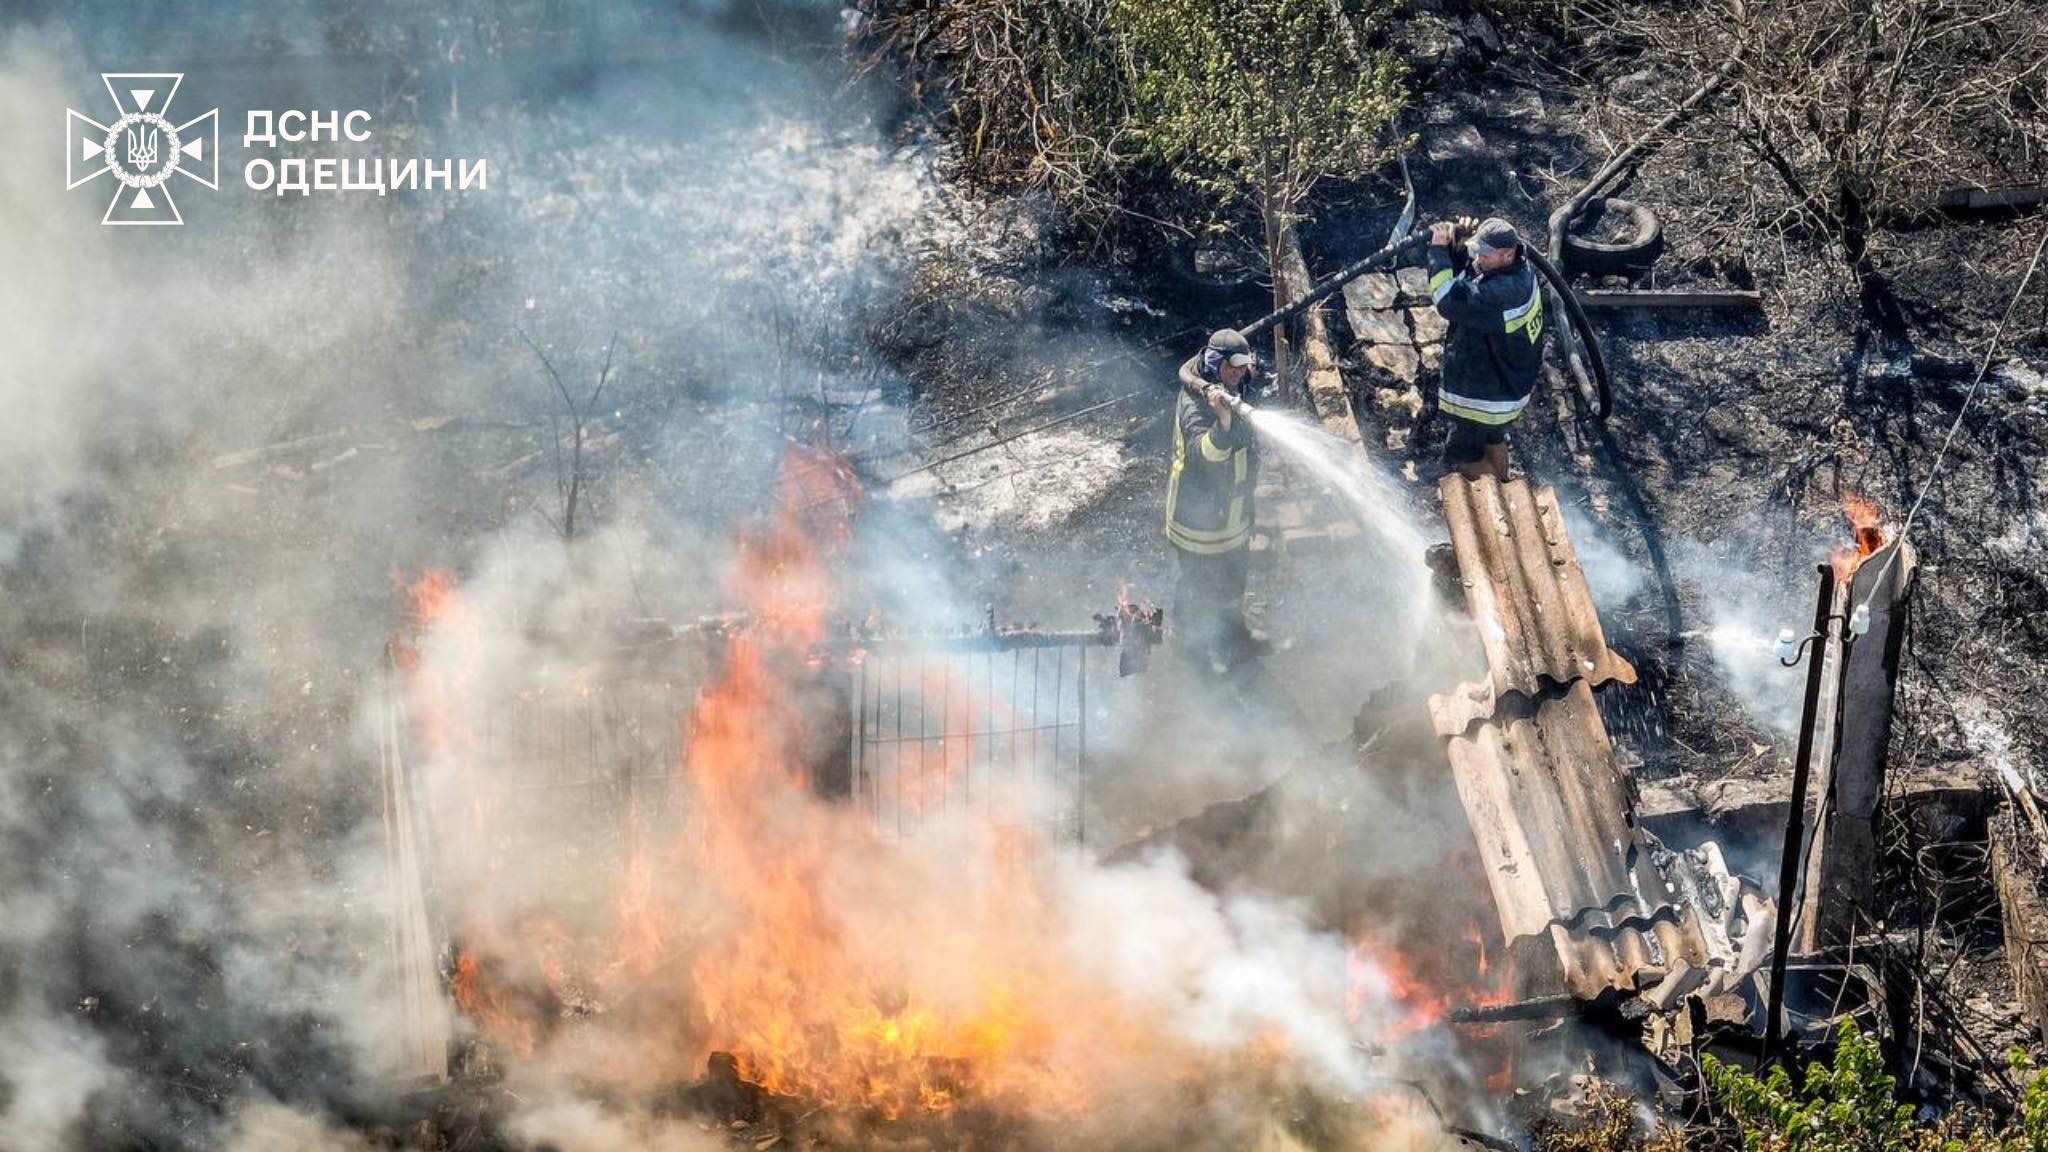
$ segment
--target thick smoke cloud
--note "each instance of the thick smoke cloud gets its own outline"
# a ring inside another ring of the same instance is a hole
[[[101,229],[105,182],[66,193],[57,150],[30,149],[0,177],[1,329],[0,432],[0,870],[8,913],[0,930],[0,1142],[12,1147],[216,1146],[226,1123],[241,1146],[305,1146],[240,1101],[343,1117],[375,1104],[384,885],[372,749],[363,741],[385,634],[401,614],[391,577],[437,563],[465,568],[493,550],[559,558],[540,513],[556,501],[550,468],[503,469],[544,441],[558,401],[513,327],[525,327],[583,389],[608,338],[620,334],[610,431],[635,418],[643,431],[625,448],[649,466],[588,498],[617,530],[592,543],[621,582],[600,591],[652,611],[701,608],[714,598],[716,557],[690,554],[749,507],[734,495],[773,466],[777,389],[826,380],[863,314],[910,257],[900,232],[934,195],[928,167],[881,136],[867,96],[736,31],[720,9],[625,11],[548,28],[553,44],[492,39],[512,25],[482,6],[426,13],[341,4],[145,12],[113,5],[15,17],[0,28],[0,138],[51,140],[67,106],[98,113],[100,70],[186,68],[179,110],[222,106],[223,189],[183,187],[184,229]],[[484,155],[493,167],[490,194],[306,200],[261,197],[240,187],[236,131],[246,107],[372,107],[382,148],[394,155]],[[633,43],[665,53],[622,72],[595,68]],[[304,438],[312,445],[238,464],[233,454]],[[249,63],[300,52],[304,69]]]
[[[862,335],[933,249],[981,244],[971,210],[947,198],[927,148],[891,139],[886,102],[832,59],[830,6],[770,7],[780,40],[730,4],[606,8],[598,16],[509,18],[491,7],[306,4],[143,12],[105,4],[0,22],[0,140],[54,140],[66,107],[97,108],[100,70],[186,67],[192,108],[222,107],[223,188],[190,194],[184,229],[101,229],[97,186],[66,193],[54,150],[0,169],[0,411],[0,1123],[4,1147],[357,1148],[356,1130],[389,1112],[386,1052],[395,1025],[373,719],[386,690],[383,644],[408,607],[399,587],[433,565],[454,569],[470,609],[492,624],[460,705],[473,708],[598,659],[601,627],[624,618],[682,622],[722,608],[732,528],[764,510],[779,460],[834,399],[876,392],[855,437],[889,438],[903,385],[867,353]],[[1365,1065],[1331,1006],[1344,998],[1344,946],[1289,904],[1200,888],[1171,854],[1114,870],[1063,863],[1059,932],[1038,945],[1159,1016],[1185,1044],[1218,1052],[1280,1034],[1322,1091],[1359,1091]],[[373,108],[386,154],[487,158],[488,193],[357,199],[263,197],[240,187],[236,132],[248,107]],[[870,509],[848,594],[891,614],[963,622],[977,616],[914,504]],[[569,1148],[704,1147],[694,1129],[578,1097],[553,1080],[507,1122],[514,1137]],[[525,333],[581,397],[615,338],[614,373],[592,419],[593,470],[576,547],[564,549],[553,447],[567,416]],[[538,854],[500,886],[602,903],[601,873],[541,872]],[[443,774],[427,781],[437,808],[461,807],[465,782]],[[510,918],[478,946],[500,956],[518,945]],[[446,882],[457,893],[478,861],[455,858]],[[450,658],[443,632],[424,658]]]

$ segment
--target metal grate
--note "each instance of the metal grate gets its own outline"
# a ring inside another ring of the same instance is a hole
[[[959,651],[868,652],[852,669],[852,795],[883,837],[901,838],[950,813],[977,813],[994,824],[1034,828],[1054,842],[1086,842],[1087,681],[1092,648],[1080,642]]]
[[[479,760],[493,777],[504,819],[494,820],[504,850],[514,854],[567,849],[593,863],[610,864],[629,850],[635,832],[662,827],[672,818],[681,766],[688,696],[671,683],[620,677],[580,692],[512,698],[487,708]],[[580,830],[578,835],[562,836],[564,823]]]

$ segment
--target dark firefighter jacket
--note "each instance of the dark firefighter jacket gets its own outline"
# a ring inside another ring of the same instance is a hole
[[[1219,554],[1248,546],[1251,534],[1254,489],[1258,470],[1257,438],[1244,420],[1235,418],[1227,431],[1207,404],[1190,395],[1186,386],[1191,382],[1198,388],[1220,382],[1202,370],[1199,355],[1183,364],[1178,375],[1182,386],[1177,402],[1172,463],[1166,498],[1165,533],[1170,542],[1183,551],[1200,554]]]
[[[1526,258],[1488,275],[1469,268],[1457,272],[1448,251],[1438,245],[1428,248],[1429,286],[1438,312],[1448,323],[1439,390],[1439,407],[1443,412],[1482,424],[1503,425],[1515,421],[1527,405],[1538,376],[1544,323],[1542,297],[1534,270]]]

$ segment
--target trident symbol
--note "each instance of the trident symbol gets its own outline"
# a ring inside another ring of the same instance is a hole
[[[110,174],[114,189],[101,223],[111,225],[176,225],[184,223],[173,200],[175,177],[181,175],[211,190],[219,187],[219,114],[217,108],[182,124],[170,119],[183,73],[104,73],[100,75],[117,117],[106,124],[71,109],[66,110],[65,188],[73,190],[100,176]],[[0,0],[0,10],[5,10],[9,0]]]
[[[145,169],[156,161],[158,146],[158,132],[153,128],[144,128],[139,141],[135,129],[130,129],[125,132],[127,157],[129,163],[137,169]]]

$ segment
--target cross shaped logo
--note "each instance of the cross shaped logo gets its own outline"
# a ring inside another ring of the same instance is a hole
[[[218,109],[212,110],[183,124],[173,124],[166,116],[183,73],[106,73],[101,75],[119,115],[110,126],[67,108],[66,188],[70,190],[109,172],[117,182],[102,225],[177,225],[183,222],[166,183],[173,174],[183,175],[212,190],[218,187]]]

